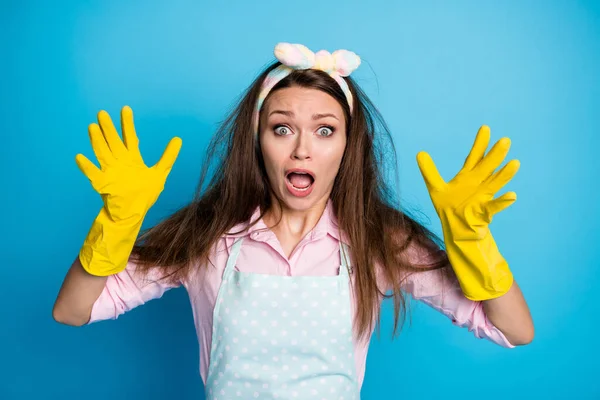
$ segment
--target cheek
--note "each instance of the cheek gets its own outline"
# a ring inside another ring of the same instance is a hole
[[[341,143],[337,143],[334,145],[323,149],[322,158],[324,161],[325,159],[327,164],[330,168],[334,168],[337,170],[341,162],[342,158],[344,154],[345,146],[345,141]]]
[[[269,175],[275,173],[280,169],[283,162],[281,149],[280,149],[271,142],[267,141],[261,145],[261,149],[266,170]]]

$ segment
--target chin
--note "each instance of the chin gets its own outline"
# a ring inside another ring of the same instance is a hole
[[[307,196],[303,197],[296,196],[289,192],[287,188],[284,186],[280,194],[279,198],[287,209],[297,211],[306,211],[311,209],[322,203],[325,204],[327,200],[328,196],[323,193],[319,193],[318,191],[314,190],[309,194]]]

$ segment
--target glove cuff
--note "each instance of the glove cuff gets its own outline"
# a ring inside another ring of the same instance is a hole
[[[85,270],[92,275],[101,276],[108,276],[120,272],[126,268],[130,255],[142,225],[143,220],[127,220],[116,222],[110,219],[104,208],[102,208],[95,220],[79,252],[79,258],[82,265]]]
[[[471,300],[478,301],[487,300],[499,297],[509,291],[513,283],[514,278],[507,262],[499,251],[490,230],[481,240],[461,241],[446,241],[446,251],[450,262],[455,272],[465,297]]]

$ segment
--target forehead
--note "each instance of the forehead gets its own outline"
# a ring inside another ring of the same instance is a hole
[[[318,111],[321,112],[327,111],[335,114],[342,118],[343,114],[343,109],[336,99],[330,95],[320,90],[310,88],[294,87],[288,87],[273,92],[267,101],[264,108],[265,111],[280,110],[291,111],[295,113],[310,112]]]

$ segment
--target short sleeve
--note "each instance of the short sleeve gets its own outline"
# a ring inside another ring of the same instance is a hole
[[[161,270],[157,268],[151,269],[150,272],[144,275],[136,271],[136,264],[130,260],[124,270],[108,277],[104,288],[100,295],[93,305],[90,318],[87,324],[110,319],[116,319],[121,315],[151,300],[159,298],[168,290],[176,287],[181,286],[181,282],[171,283],[164,279]]]

